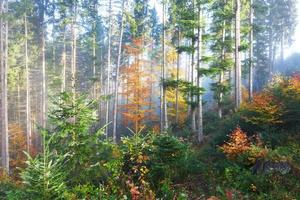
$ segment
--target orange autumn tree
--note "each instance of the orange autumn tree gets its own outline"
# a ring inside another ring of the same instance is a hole
[[[222,145],[220,148],[226,155],[228,158],[233,159],[238,155],[243,153],[249,150],[251,146],[251,144],[248,138],[246,133],[241,130],[240,127],[237,127],[229,136],[229,141]]]
[[[266,90],[262,92],[253,96],[252,102],[248,103],[242,105],[241,110],[243,114],[243,119],[247,122],[249,122],[256,125],[271,125],[280,124],[281,122],[280,118],[282,114],[280,101],[272,94],[272,92]]]
[[[125,102],[121,107],[122,107],[121,111],[123,116],[123,121],[124,125],[133,129],[136,134],[145,126],[146,122],[154,120],[156,118],[154,114],[153,107],[150,100],[151,96],[151,74],[148,72],[147,74],[147,62],[142,59],[143,54],[144,40],[141,38],[136,38],[132,40],[132,45],[125,45],[124,48],[126,52],[129,56],[131,61],[128,66],[124,66],[121,71],[122,75],[122,81],[124,85],[122,95]]]

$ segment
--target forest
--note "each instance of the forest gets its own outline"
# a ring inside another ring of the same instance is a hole
[[[219,200],[300,200],[300,50],[291,53],[287,50],[299,40],[299,0],[0,0],[0,200]]]

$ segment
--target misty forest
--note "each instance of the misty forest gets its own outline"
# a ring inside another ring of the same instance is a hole
[[[299,0],[0,0],[0,147],[0,200],[127,200],[300,200],[300,50],[290,52],[289,48],[299,40],[297,33]]]

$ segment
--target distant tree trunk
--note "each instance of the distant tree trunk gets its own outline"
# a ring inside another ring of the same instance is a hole
[[[191,107],[191,124],[193,132],[196,132],[196,107],[197,106],[193,105]],[[191,62],[191,83],[193,87],[194,85],[195,79],[194,75],[195,67],[195,52],[193,49],[192,53]],[[195,102],[195,96],[190,91],[190,102]],[[196,8],[196,2],[197,1],[193,0],[193,12],[197,13]],[[192,39],[192,47],[194,50],[195,46],[195,41],[193,37]],[[193,36],[195,36],[196,32],[195,28],[193,28]],[[193,19],[196,21],[196,18]]]
[[[269,50],[268,54],[269,52],[268,58],[269,64],[268,68],[269,66],[268,72],[269,70],[269,79],[271,78],[272,74],[272,67],[273,59],[272,61],[273,55],[273,45],[272,38],[271,34],[272,36],[272,31],[270,27],[269,34],[269,41],[270,39],[269,44]]]
[[[281,45],[280,59],[281,63],[283,63],[284,59],[284,43],[285,39],[284,30],[282,33],[281,39],[280,43],[281,41],[280,47]]]
[[[31,136],[32,131],[31,122],[31,114],[30,89],[30,74],[28,64],[28,33],[27,20],[27,16],[25,12],[24,20],[24,24],[25,40],[25,47],[24,51],[25,55],[25,65],[26,83],[26,129],[27,147],[27,152],[30,152],[31,142]]]
[[[225,44],[226,28],[226,21],[224,18],[223,22],[222,33],[222,41],[221,56],[221,60],[224,61],[225,59]],[[219,118],[222,118],[223,114],[222,109],[223,95],[223,91],[221,91],[219,92],[218,103],[218,114]],[[220,86],[223,85],[224,81],[224,71],[225,70],[221,69],[219,78],[219,82]],[[228,0],[224,0],[224,5],[226,5],[227,1]]]
[[[96,19],[94,19],[92,27],[92,32],[93,30],[92,37],[92,50],[93,66],[93,81],[92,92],[92,96],[95,100],[97,98],[96,81],[96,50]],[[98,3],[94,0],[93,3],[93,12],[96,13],[97,13],[97,8],[96,3]]]
[[[42,66],[42,109],[41,116],[42,114],[41,120],[41,124],[44,129],[46,125],[46,97],[47,93],[46,88],[46,68],[45,51],[45,28],[44,24],[45,6],[45,1],[43,1],[42,10],[41,28],[42,33],[41,34],[41,40]]]
[[[248,90],[249,96],[249,101],[252,101],[253,95],[253,16],[254,12],[253,5],[253,0],[250,0],[250,5],[249,22],[250,26],[249,41],[250,45],[249,52],[249,92]]]
[[[117,133],[117,119],[118,95],[119,77],[119,73],[121,64],[122,46],[123,35],[124,25],[123,26],[124,20],[124,12],[125,0],[122,0],[122,9],[120,29],[120,33],[118,51],[117,66],[116,73],[114,93],[115,99],[114,97],[114,101],[113,120],[113,139],[116,144],[120,139],[120,135],[118,134]]]
[[[178,49],[177,52],[178,50],[177,55],[177,61],[176,78],[177,83],[176,86],[176,124],[178,127],[179,119],[179,101],[178,103],[179,95],[179,78],[180,62],[180,53]],[[180,29],[178,26],[178,29],[177,34],[178,32],[177,46],[179,49],[180,43]]]
[[[240,0],[236,0],[235,19],[235,106],[237,110],[240,106],[242,102],[242,96],[241,77],[241,64],[239,48],[240,46],[240,14],[241,4]]]
[[[203,6],[199,5],[198,12],[198,31],[197,50],[198,48],[197,55],[197,67],[198,71],[197,78],[197,85],[200,89],[202,86],[202,76],[198,70],[202,68],[201,64],[202,52],[202,7]],[[203,113],[202,98],[202,94],[199,94],[198,97],[198,121],[197,138],[199,143],[202,142],[203,138]]]
[[[71,68],[71,83],[73,98],[75,101],[76,93],[76,75],[77,53],[77,35],[76,24],[77,10],[77,6],[75,1],[73,6],[72,4],[72,21],[71,25],[72,43],[71,49],[72,51]]]
[[[62,59],[62,76],[61,80],[62,78],[61,92],[65,92],[66,88],[66,67],[67,63],[66,58],[67,60],[66,55],[66,27],[64,27],[63,38],[63,44]]]
[[[9,142],[8,123],[8,119],[7,96],[7,91],[8,89],[7,84],[8,62],[8,23],[7,19],[5,20],[1,16],[0,23],[0,45],[1,79],[1,167],[6,170],[7,173],[9,173]],[[1,8],[0,9],[0,15],[4,14],[8,12],[8,0],[4,1],[5,0],[1,0],[0,3]]]
[[[166,51],[165,47],[166,27],[166,21],[165,16],[166,6],[164,1],[163,4],[163,34],[162,41],[163,39],[162,45],[163,55],[162,72],[162,80],[165,81],[166,77]],[[166,92],[166,87],[162,86],[163,88],[163,108],[163,128],[165,132],[168,128],[168,116],[167,109]]]
[[[108,24],[108,47],[107,64],[107,76],[106,95],[109,95],[110,93],[110,82],[111,64],[111,24],[112,26],[111,22],[112,14],[111,15],[112,9],[112,0],[109,0],[109,6],[108,11],[109,15]],[[108,137],[108,133],[109,113],[109,101],[110,100],[106,99],[106,113],[105,120],[106,130],[105,128],[106,137]]]

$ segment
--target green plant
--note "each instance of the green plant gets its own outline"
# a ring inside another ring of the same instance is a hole
[[[50,152],[49,145],[49,141],[45,142],[43,148],[43,153],[38,155],[34,159],[28,154],[26,152],[27,158],[26,162],[27,166],[25,170],[21,172],[21,177],[24,185],[25,193],[26,198],[31,199],[65,199],[64,195],[67,191],[66,182],[65,183],[66,178],[65,167],[65,163],[67,159],[68,154],[60,155],[55,154],[54,152]]]

